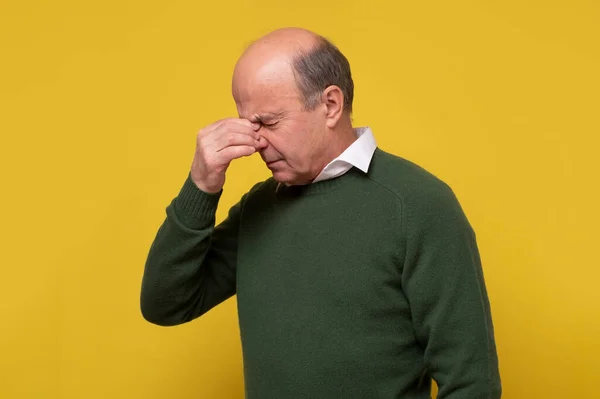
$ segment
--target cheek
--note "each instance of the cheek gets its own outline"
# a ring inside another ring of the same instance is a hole
[[[301,168],[304,163],[310,163],[310,157],[318,143],[316,134],[315,136],[314,126],[310,123],[306,121],[286,121],[287,123],[281,123],[276,130],[265,130],[262,134],[269,143],[272,151],[276,152],[281,156],[286,159],[287,162],[293,166]]]
[[[280,125],[276,129],[270,130],[266,130],[263,134],[265,138],[275,150],[279,152],[283,155],[288,155],[295,152],[298,146],[297,141],[298,136],[292,126]]]

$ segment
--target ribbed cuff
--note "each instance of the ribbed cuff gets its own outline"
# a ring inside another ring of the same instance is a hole
[[[214,224],[215,216],[219,200],[222,194],[222,190],[216,193],[208,193],[204,192],[198,188],[191,178],[191,173],[190,173],[174,202],[174,206],[177,216],[184,225],[190,228],[195,229],[207,228]]]

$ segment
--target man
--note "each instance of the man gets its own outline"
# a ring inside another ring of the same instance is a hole
[[[141,310],[147,320],[158,325],[176,325],[195,319],[236,293],[243,351],[246,395],[249,399],[290,398],[355,399],[430,398],[431,377],[439,384],[439,398],[500,398],[501,391],[492,321],[475,235],[450,187],[417,165],[377,148],[370,128],[353,129],[351,122],[353,86],[348,60],[329,41],[306,30],[289,28],[274,31],[249,46],[236,65],[231,88],[240,118],[224,119],[200,130],[191,171],[179,194],[166,209],[167,216],[150,250],[142,283]],[[215,214],[228,166],[232,160],[258,152],[274,176],[254,186],[230,211],[227,218],[215,228]]]

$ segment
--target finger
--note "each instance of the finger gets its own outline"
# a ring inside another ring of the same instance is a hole
[[[253,146],[241,145],[239,146],[230,146],[222,150],[219,154],[224,164],[231,162],[233,159],[237,159],[242,157],[249,156],[255,153],[257,149]]]
[[[253,130],[257,132],[260,128],[261,127],[261,123],[255,122],[251,122],[251,126]]]
[[[202,129],[203,135],[207,136],[220,131],[238,128],[242,128],[243,130],[254,131],[258,130],[260,128],[260,124],[252,122],[246,119],[238,118],[226,118],[217,121],[209,125]]]
[[[260,126],[260,123],[256,122],[251,122],[250,120],[243,118],[230,118],[228,119],[222,120],[219,124],[220,127],[229,126],[229,127],[234,126],[240,126],[249,128],[253,130],[257,130]]]
[[[259,141],[252,136],[244,133],[234,132],[229,132],[217,137],[216,137],[213,144],[214,148],[217,152],[221,151],[226,148],[232,146],[238,146],[242,145],[251,146],[256,149],[259,145]]]
[[[261,128],[261,124],[257,122],[251,122],[250,120],[242,118],[234,118],[227,120],[223,125],[222,123],[221,128],[225,127],[235,129],[234,127],[240,127],[244,130],[241,131],[247,131],[246,127],[250,129],[254,132],[256,132]]]
[[[260,126],[261,124],[257,122],[253,122],[248,119],[244,118],[231,118],[225,121],[227,122],[234,123],[250,127],[256,130],[261,127]]]
[[[230,124],[225,124],[213,130],[204,132],[205,133],[199,136],[214,141],[219,141],[222,136],[226,136],[232,133],[243,134],[251,137],[257,141],[260,137],[257,131],[252,128],[245,125],[233,123],[228,123]]]

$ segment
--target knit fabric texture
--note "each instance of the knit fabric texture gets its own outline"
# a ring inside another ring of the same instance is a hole
[[[142,286],[141,306],[145,319],[160,325],[175,325],[194,320],[236,293],[243,354],[246,395],[247,399],[430,399],[432,377],[439,385],[439,399],[496,399],[502,395],[492,320],[475,234],[454,193],[448,185],[422,167],[377,148],[367,174],[355,168],[340,177],[303,186],[286,186],[269,179],[254,186],[230,211],[227,218],[215,227],[215,215],[221,193],[207,194],[198,189],[189,175],[177,197],[167,206],[166,215],[148,254]]]

